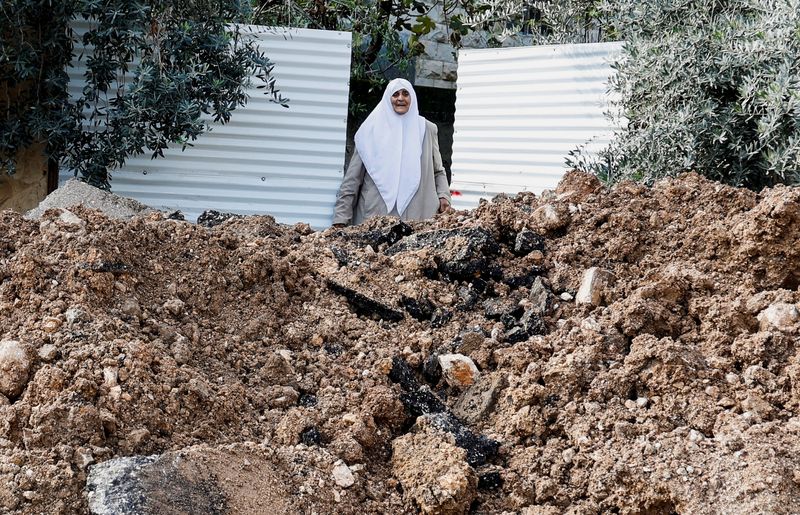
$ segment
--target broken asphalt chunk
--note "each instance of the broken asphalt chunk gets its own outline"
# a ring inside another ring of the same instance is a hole
[[[497,454],[499,447],[499,443],[483,435],[475,434],[458,419],[447,407],[427,386],[419,384],[413,371],[401,357],[394,357],[392,363],[392,368],[389,374],[389,379],[400,385],[405,392],[399,397],[401,401],[413,416],[427,416],[432,425],[453,435],[457,446],[467,450],[467,462],[474,467],[482,465]]]
[[[445,280],[473,280],[478,278],[493,279],[502,279],[502,270],[493,261],[494,257],[500,252],[500,247],[489,231],[476,227],[445,230],[438,230],[414,234],[387,248],[385,254],[390,255],[427,248],[431,248],[435,254],[434,259],[437,265],[437,271]]]
[[[407,236],[413,233],[411,226],[402,221],[393,225],[387,229],[378,229],[359,234],[358,238],[362,240],[372,247],[377,252],[380,246],[384,244],[391,246]]]
[[[397,322],[403,319],[404,315],[400,312],[384,304],[328,279],[325,284],[334,292],[345,297],[351,307],[358,315],[382,319],[388,321]]]
[[[544,238],[535,232],[528,229],[524,229],[518,233],[516,237],[513,249],[513,253],[518,256],[524,256],[535,250],[544,252]]]

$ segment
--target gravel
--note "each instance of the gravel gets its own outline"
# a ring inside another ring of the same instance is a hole
[[[46,210],[56,208],[67,209],[79,205],[102,211],[107,217],[123,220],[129,219],[143,213],[157,211],[152,208],[135,200],[119,196],[84,183],[75,179],[71,179],[51,193],[35,208],[27,212],[24,216],[28,219],[38,219]]]

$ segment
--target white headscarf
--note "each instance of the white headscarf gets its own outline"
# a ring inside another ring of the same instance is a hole
[[[416,94],[411,84],[406,79],[394,79],[387,86],[381,101],[370,114],[355,134],[355,145],[368,173],[377,187],[386,205],[388,214],[397,205],[397,213],[402,214],[419,188],[421,169],[422,144],[425,133],[425,119],[419,113]],[[396,114],[391,103],[391,96],[400,89],[405,89],[410,93],[411,102],[409,110],[404,115]]]

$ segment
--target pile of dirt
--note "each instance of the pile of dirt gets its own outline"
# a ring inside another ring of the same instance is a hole
[[[554,192],[495,198],[470,212],[451,212],[427,222],[403,224],[387,217],[343,230],[312,231],[307,225],[281,226],[269,217],[233,218],[209,229],[151,212],[120,221],[88,208],[46,211],[38,221],[5,211],[0,219],[0,512],[32,513],[103,512],[102,499],[114,503],[121,483],[134,493],[139,511],[165,514],[167,502],[208,506],[208,513],[269,513],[275,506],[291,512],[438,513],[789,513],[800,504],[800,189],[780,187],[758,193],[719,185],[692,174],[647,187],[626,183],[607,191],[591,176],[571,172]]]
[[[65,210],[78,205],[102,211],[107,217],[124,220],[140,215],[157,211],[133,199],[118,196],[75,179],[70,179],[43,200],[37,207],[27,212],[24,217],[31,219],[39,219],[46,210],[57,208]],[[71,213],[64,215],[70,217]]]

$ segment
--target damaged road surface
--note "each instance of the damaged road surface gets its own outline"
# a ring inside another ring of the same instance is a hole
[[[284,227],[269,217],[212,216],[205,227],[141,208],[116,218],[97,210],[60,204],[55,198],[29,219],[8,211],[0,213],[0,513],[323,513],[710,514],[791,513],[800,503],[800,189],[778,187],[758,193],[722,186],[692,174],[646,187],[628,182],[607,190],[593,177],[571,172],[553,192],[496,198],[469,212],[450,212],[421,223],[379,218],[360,226],[314,232],[305,224]]]

